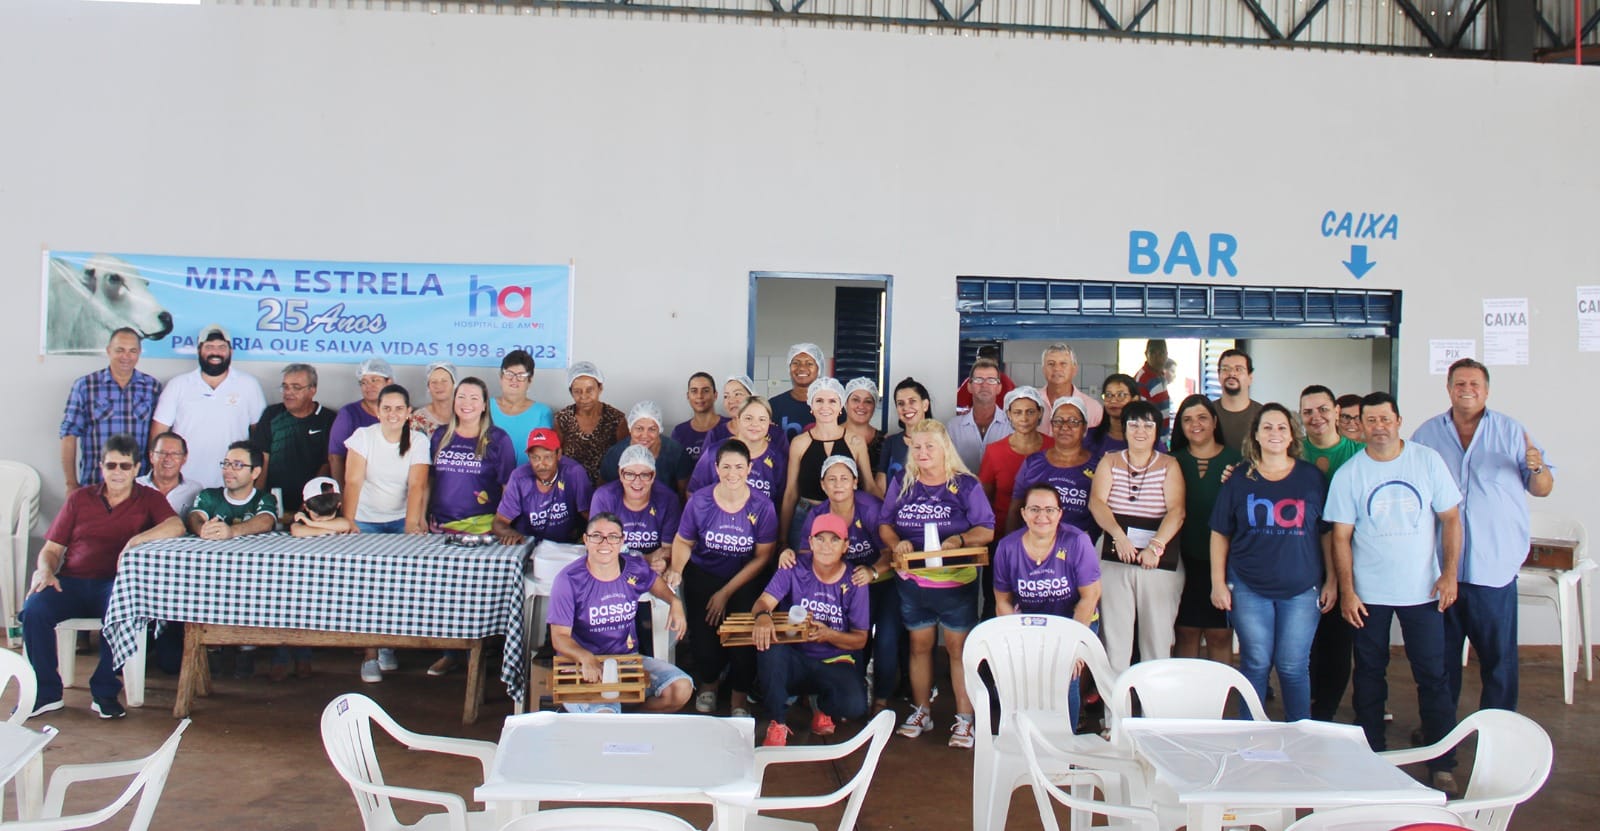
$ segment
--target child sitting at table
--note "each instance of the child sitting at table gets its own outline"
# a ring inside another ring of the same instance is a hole
[[[817,514],[811,525],[810,555],[800,554],[792,567],[778,570],[755,604],[752,637],[757,652],[758,682],[771,719],[763,745],[784,747],[791,732],[785,722],[788,696],[802,692],[815,692],[811,733],[820,736],[834,733],[834,718],[857,718],[866,712],[867,698],[863,669],[857,665],[854,655],[866,646],[870,624],[868,577],[856,582],[843,558],[849,535],[845,520],[834,513]],[[804,643],[776,643],[772,613],[779,605],[807,610],[809,617]]]
[[[604,656],[637,654],[635,621],[640,597],[649,594],[670,604],[667,629],[681,636],[686,627],[684,606],[644,557],[625,552],[622,520],[615,514],[606,511],[590,518],[583,538],[586,556],[567,565],[557,576],[552,591],[548,616],[551,640],[556,653],[578,663],[584,683],[600,682]],[[674,712],[682,708],[693,694],[693,684],[688,674],[664,659],[646,656],[641,659],[649,681],[641,711]],[[619,703],[564,703],[568,712],[621,712]]]
[[[296,537],[309,537],[357,532],[355,524],[341,515],[342,498],[337,481],[329,477],[316,477],[306,483],[303,489],[303,501],[301,510],[296,513],[289,524],[289,533]]]

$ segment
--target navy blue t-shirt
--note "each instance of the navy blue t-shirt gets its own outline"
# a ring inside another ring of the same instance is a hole
[[[1321,585],[1324,578],[1320,536],[1330,528],[1322,519],[1327,487],[1324,475],[1313,465],[1297,459],[1290,473],[1280,481],[1269,481],[1242,466],[1221,487],[1210,520],[1211,529],[1230,538],[1227,570],[1229,582],[1242,582],[1253,592],[1275,599],[1286,599]]]

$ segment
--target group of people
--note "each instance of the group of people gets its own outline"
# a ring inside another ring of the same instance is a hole
[[[972,747],[974,723],[961,665],[964,636],[985,615],[1021,613],[1068,615],[1101,632],[1114,670],[1169,654],[1230,660],[1236,632],[1242,671],[1263,696],[1275,668],[1287,717],[1333,719],[1354,667],[1354,717],[1382,749],[1389,619],[1401,620],[1428,742],[1453,727],[1462,639],[1471,639],[1484,665],[1483,707],[1516,707],[1515,575],[1529,541],[1525,494],[1548,495],[1554,481],[1541,449],[1515,420],[1487,408],[1489,370],[1469,359],[1449,368],[1450,408],[1402,441],[1398,405],[1388,393],[1340,396],[1315,383],[1303,389],[1296,408],[1251,400],[1252,360],[1236,348],[1219,358],[1220,399],[1191,394],[1172,405],[1165,344],[1151,340],[1139,372],[1107,377],[1097,398],[1078,388],[1072,347],[1053,343],[1040,357],[1045,386],[1014,385],[993,358],[979,358],[960,387],[971,403],[947,424],[934,419],[929,389],[911,377],[894,386],[891,402],[902,429],[890,435],[874,426],[880,392],[871,380],[827,378],[821,348],[799,343],[789,351],[791,389],[765,400],[746,375],[719,380],[703,371],[687,379],[691,418],[668,429],[658,404],[640,400],[625,413],[601,401],[605,377],[592,363],[574,363],[566,373],[573,404],[558,411],[527,398],[534,359],[515,351],[502,361],[498,390],[442,361],[427,366],[428,403],[415,405],[381,357],[360,366],[361,398],[332,413],[316,402],[317,371],[301,363],[283,368],[282,403],[265,408],[258,382],[231,368],[227,333],[210,326],[199,337],[199,368],[162,386],[137,371],[138,335],[113,334],[108,369],[75,383],[61,431],[70,499],[51,531],[24,617],[83,616],[110,587],[117,545],[188,532],[217,539],[287,526],[291,533],[493,533],[509,545],[531,539],[583,544],[586,554],[557,577],[549,615],[552,645],[598,679],[605,655],[637,651],[637,599],[651,593],[669,603],[669,627],[689,637],[689,673],[652,657],[649,708],[715,711],[749,714],[754,692],[770,717],[766,743],[785,743],[793,697],[810,692],[814,734],[887,705],[905,678],[914,707],[897,732],[913,738],[931,729],[936,634],[942,632],[957,713],[949,744]],[[990,546],[992,566],[894,569],[894,553]],[[753,613],[755,647],[723,648],[716,629],[730,611]],[[113,535],[78,541],[88,512],[133,514],[126,505],[145,506]],[[779,644],[771,616],[802,608],[804,642]],[[37,598],[74,580],[102,580],[71,608]],[[43,702],[60,702],[52,644],[37,656]],[[382,652],[369,655],[361,675],[376,682],[395,662]],[[114,678],[104,666],[92,692],[115,703]],[[164,497],[164,513],[130,480],[148,464],[143,483]],[[443,655],[429,674],[450,672],[456,658]]]

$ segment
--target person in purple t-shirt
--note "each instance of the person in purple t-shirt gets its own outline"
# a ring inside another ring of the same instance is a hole
[[[620,479],[603,485],[594,492],[590,512],[592,517],[604,513],[613,513],[619,517],[623,527],[628,551],[645,557],[657,575],[665,571],[670,552],[670,544],[680,524],[682,509],[677,493],[657,480],[654,458],[646,447],[635,445],[624,451],[618,465]]]
[[[708,714],[717,708],[718,678],[727,667],[731,714],[748,716],[748,695],[755,672],[755,652],[747,647],[723,648],[716,630],[728,609],[748,609],[759,596],[760,584],[757,579],[772,558],[777,536],[777,513],[772,501],[750,486],[750,453],[741,440],[728,440],[716,452],[714,459],[720,482],[695,493],[687,502],[673,545],[671,565],[663,576],[675,591],[681,586],[687,608],[694,669],[701,689],[695,700],[696,711]]]
[[[624,553],[624,531],[620,518],[611,513],[597,513],[589,521],[583,538],[587,556],[568,565],[558,575],[553,586],[548,617],[552,644],[556,652],[578,663],[583,680],[592,683],[601,680],[605,657],[636,654],[635,620],[640,598],[649,594],[670,604],[667,629],[681,636],[685,629],[685,607],[642,557]],[[645,656],[642,663],[649,680],[645,700],[638,709],[648,712],[676,712],[688,702],[694,687],[688,675],[666,660]],[[591,704],[566,704],[570,712],[620,712],[620,705],[602,702]]]
[[[494,511],[501,501],[505,484],[516,468],[513,443],[505,431],[494,425],[487,409],[488,394],[486,384],[475,376],[461,379],[454,393],[453,415],[448,425],[431,435],[432,483],[430,491],[430,521],[434,532],[481,534],[491,531]]]
[[[493,520],[492,531],[505,545],[520,545],[527,537],[563,543],[574,542],[586,523],[592,496],[592,485],[582,466],[562,455],[560,438],[552,428],[535,428],[527,438],[528,464],[517,468],[509,479]]]
[[[734,436],[735,421],[745,404],[754,394],[755,382],[745,375],[731,375],[725,382],[722,395],[723,407],[727,415],[722,421],[707,432],[699,455],[703,457],[723,441]],[[788,452],[788,436],[778,424],[773,423],[768,426],[769,439],[786,460]]]
[[[1027,526],[1003,538],[996,546],[992,563],[997,614],[1045,614],[1071,618],[1097,631],[1099,597],[1101,593],[1099,557],[1088,535],[1073,525],[1061,522],[1061,499],[1057,488],[1046,482],[1030,486],[1021,496],[1021,514]],[[1080,709],[1077,670],[1069,688],[1069,724],[1076,726]]]
[[[708,436],[712,430],[725,424],[729,419],[717,415],[714,409],[717,395],[714,377],[705,372],[697,372],[689,378],[686,398],[693,414],[689,420],[678,424],[671,431],[671,437],[682,446],[690,468],[699,460]]]
[[[763,745],[784,746],[792,732],[785,722],[788,695],[809,692],[816,693],[811,724],[812,735],[825,736],[834,733],[834,719],[858,718],[867,711],[864,677],[854,655],[865,647],[871,622],[867,590],[850,578],[850,568],[843,557],[849,533],[845,520],[830,513],[818,517],[812,524],[809,556],[802,555],[793,567],[777,570],[752,609],[755,619],[752,636],[756,648],[763,702],[771,717]],[[790,610],[801,609],[809,616],[804,643],[775,644],[772,614],[780,605]]]
[[[890,480],[880,521],[880,535],[886,548],[906,554],[919,549],[930,535],[941,550],[985,546],[994,539],[995,516],[978,480],[964,466],[942,422],[924,418],[907,427],[906,474]],[[974,747],[973,707],[967,693],[962,666],[962,652],[967,632],[978,623],[977,573],[974,567],[934,567],[901,573],[900,592],[902,617],[910,633],[910,676],[915,708],[898,730],[899,735],[914,739],[933,727],[930,712],[936,627],[942,627],[956,702],[956,719],[949,742],[951,746],[966,749]]]
[[[771,414],[770,405],[762,397],[754,396],[745,401],[732,424],[736,439],[743,443],[750,456],[749,484],[777,505],[782,505],[787,477],[787,445],[781,447],[770,438]],[[691,494],[718,481],[719,475],[715,461],[717,449],[731,439],[707,447],[690,478],[687,491]]]
[[[378,423],[378,404],[381,391],[393,381],[393,371],[389,363],[381,357],[371,357],[362,362],[358,374],[358,378],[362,397],[340,408],[328,433],[328,458],[330,474],[340,484],[341,488],[345,486],[346,440],[358,429]]]

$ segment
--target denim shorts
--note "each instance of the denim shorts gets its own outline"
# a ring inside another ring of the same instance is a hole
[[[671,684],[681,679],[690,681],[690,676],[670,662],[648,656],[641,656],[643,668],[649,677],[646,693],[647,698],[659,697]],[[621,704],[605,702],[589,702],[587,703],[567,703],[562,706],[567,712],[580,713],[621,713]]]
[[[938,625],[951,632],[965,633],[978,624],[978,582],[945,588],[926,588],[911,580],[901,579],[898,586],[902,617],[906,629],[914,631]]]
[[[405,520],[401,519],[379,522],[369,522],[357,520],[355,524],[362,534],[399,534],[405,532]]]

